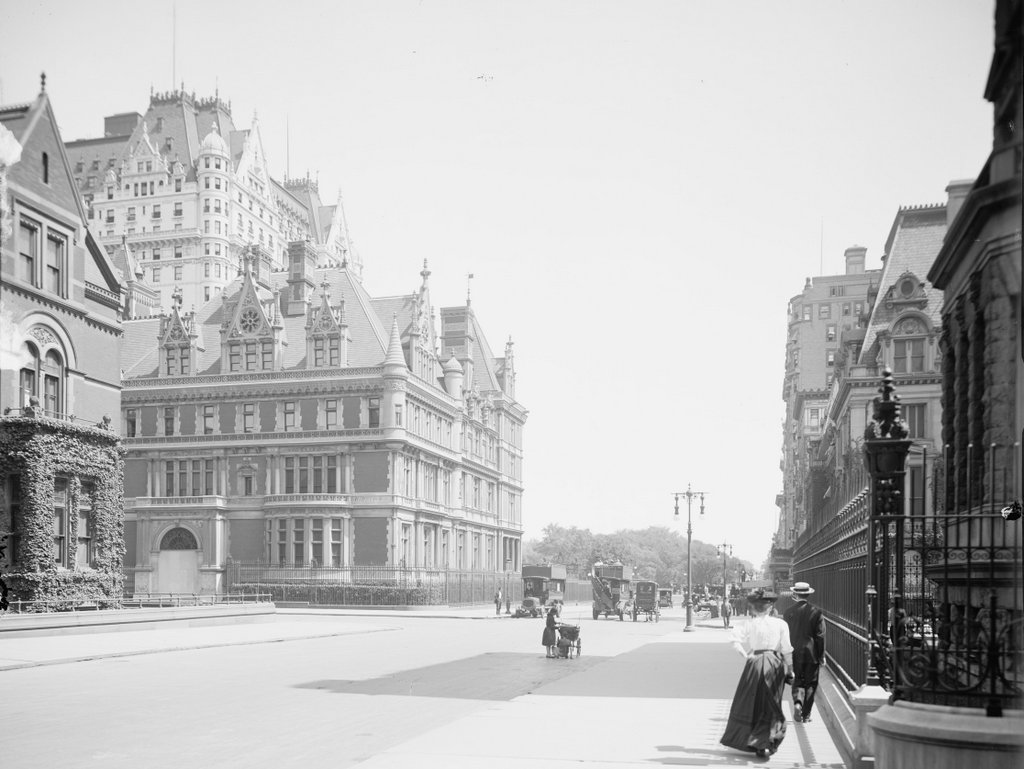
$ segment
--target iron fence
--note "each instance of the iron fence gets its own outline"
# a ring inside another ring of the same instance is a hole
[[[948,449],[933,462],[934,513],[926,515],[887,516],[875,522],[873,529],[880,594],[889,596],[879,644],[878,669],[883,685],[892,690],[894,699],[952,706],[985,708],[989,715],[1000,715],[1006,707],[1021,707],[1024,690],[1024,602],[1022,598],[1022,540],[1016,469],[1020,463],[1019,444],[1008,446],[991,445],[978,452],[968,445],[964,465],[977,471],[962,472]]]
[[[63,612],[80,612],[140,608],[168,608],[268,602],[272,600],[269,593],[204,594],[179,593],[145,593],[132,596],[113,597],[22,600],[16,598],[11,600],[7,612],[11,614],[29,614]]]
[[[907,472],[900,514],[872,514],[870,475],[853,466],[835,487],[840,492],[811,512],[810,524],[796,543],[793,576],[816,587],[815,603],[822,608],[827,624],[827,659],[830,669],[851,689],[864,684],[875,671],[881,685],[891,691],[894,699],[984,709],[992,716],[1024,704],[1024,599],[1022,595],[1022,537],[1019,510],[1020,480],[1015,471],[1021,465],[1020,445],[971,447],[957,459],[947,448],[938,456],[914,447],[913,472]],[[976,469],[970,473],[958,470],[959,464]]]
[[[827,503],[815,529],[806,531],[798,540],[794,555],[793,569],[794,579],[806,581],[815,586],[815,603],[822,609],[826,622],[827,649],[826,653],[828,668],[851,690],[864,683],[867,675],[868,621],[865,593],[867,586],[866,556],[869,509],[867,472],[860,468],[853,468],[838,491]]]
[[[523,587],[520,573],[382,566],[378,565],[359,566],[277,565],[262,562],[229,561],[227,571],[227,590],[235,592],[267,592],[278,602],[300,602],[319,605],[416,606],[453,606],[491,603],[499,589],[504,600],[516,606],[522,601]]]

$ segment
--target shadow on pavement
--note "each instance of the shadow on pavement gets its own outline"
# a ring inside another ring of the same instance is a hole
[[[647,698],[732,699],[742,667],[742,661],[731,647],[718,643],[692,643],[688,644],[652,643],[610,659],[598,669],[590,669],[570,678],[546,683],[536,694],[551,696],[626,697]]]
[[[441,664],[403,671],[391,675],[365,680],[337,680],[327,679],[298,684],[296,688],[338,693],[376,695],[409,696],[507,701],[519,696],[534,693],[543,686],[594,667],[609,658],[584,656],[571,659],[548,659],[541,654],[489,653]]]

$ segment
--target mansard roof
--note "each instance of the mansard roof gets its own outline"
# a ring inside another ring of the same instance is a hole
[[[898,212],[886,243],[887,253],[878,285],[878,294],[872,309],[859,359],[860,365],[872,365],[878,354],[878,335],[889,328],[904,309],[886,306],[890,291],[904,274],[911,274],[925,284],[922,295],[928,302],[914,311],[926,317],[934,329],[940,327],[943,293],[926,282],[926,276],[942,245],[947,228],[945,204],[901,208]]]

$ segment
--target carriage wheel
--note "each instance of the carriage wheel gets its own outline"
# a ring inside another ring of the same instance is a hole
[[[599,610],[595,609],[592,610],[593,615],[593,619],[596,620],[598,619],[600,614]]]

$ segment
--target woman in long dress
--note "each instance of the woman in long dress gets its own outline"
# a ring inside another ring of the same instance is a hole
[[[778,596],[769,591],[756,590],[747,597],[754,616],[746,622],[737,625],[733,633],[733,646],[745,659],[744,668],[734,696],[726,729],[720,741],[724,745],[743,751],[754,752],[760,757],[767,757],[777,750],[786,734],[786,718],[782,709],[782,699],[787,681],[792,681],[792,651],[788,626],[782,619],[771,616],[770,610]]]
[[[556,630],[557,624],[557,613],[556,609],[553,605],[549,610],[546,617],[545,628],[542,635],[542,643],[546,648],[546,656],[549,658],[557,657],[557,635]]]

